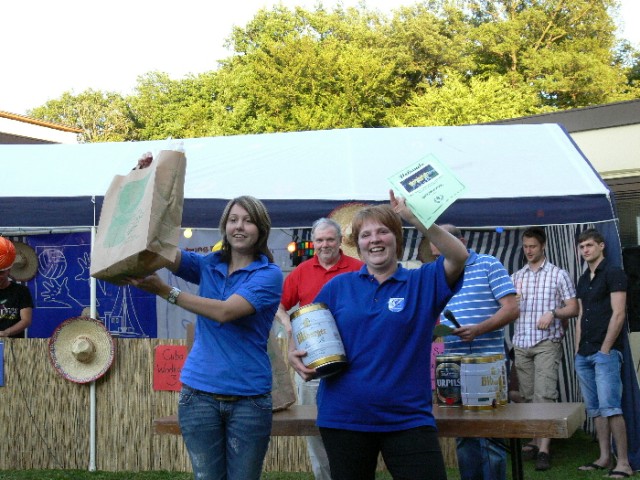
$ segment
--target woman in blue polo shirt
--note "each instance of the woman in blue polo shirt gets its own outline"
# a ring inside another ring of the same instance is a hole
[[[222,215],[220,229],[223,238],[221,250],[204,256],[193,252],[181,251],[169,269],[178,276],[199,286],[198,296],[171,287],[155,275],[142,279],[130,279],[131,284],[157,295],[197,315],[194,342],[181,373],[182,388],[179,399],[178,419],[196,479],[259,480],[269,442],[272,418],[272,372],[267,350],[268,335],[280,301],[282,286],[282,272],[274,263],[267,244],[271,223],[266,209],[260,201],[250,196],[242,196],[229,201]]]
[[[340,373],[322,379],[318,395],[318,424],[328,456],[333,480],[366,480],[374,478],[378,455],[382,453],[386,466],[394,478],[411,479],[447,479],[432,412],[430,366],[432,334],[439,315],[452,295],[460,289],[467,251],[460,241],[436,225],[426,228],[407,207],[403,198],[397,198],[390,191],[390,205],[367,207],[357,213],[352,224],[352,237],[365,264],[359,272],[345,273],[331,280],[322,289],[314,301],[326,304],[335,318],[345,349],[349,365]],[[398,262],[403,252],[402,219],[414,226],[443,253],[438,260],[414,270],[404,269]],[[291,364],[304,379],[314,378],[315,371],[305,367],[301,360],[304,351],[291,351],[289,357]]]

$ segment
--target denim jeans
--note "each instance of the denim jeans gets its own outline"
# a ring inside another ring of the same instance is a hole
[[[178,413],[178,420],[190,459],[196,480],[260,480],[264,458],[269,444],[272,421],[272,400],[270,394],[249,398],[243,398],[236,401],[218,401],[210,394],[183,385],[179,398]]]
[[[621,374],[622,352],[612,349],[608,355],[599,351],[592,355],[586,356],[577,354],[575,358],[575,367],[588,417],[596,417],[600,416],[607,417],[622,414],[621,404],[622,400],[622,385]]]
[[[506,468],[507,452],[506,447],[502,441],[498,439],[480,438],[457,438],[457,447],[458,465],[459,467],[461,480],[506,480]]]

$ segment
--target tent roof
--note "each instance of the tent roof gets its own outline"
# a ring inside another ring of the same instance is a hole
[[[379,202],[388,200],[388,177],[431,153],[449,166],[467,188],[463,196],[440,218],[460,225],[479,226],[572,223],[608,220],[614,216],[609,200],[609,190],[563,129],[555,124],[537,125],[491,125],[456,127],[356,129],[185,139],[184,145],[187,157],[184,226],[215,227],[222,208],[228,199],[246,193],[266,201],[275,225],[281,227],[308,226],[317,217],[326,215],[334,208],[348,201]],[[89,226],[93,224],[93,196],[98,207],[114,175],[127,173],[145,151],[157,152],[169,146],[167,141],[70,145],[0,145],[0,155],[5,181],[0,192],[0,227],[56,227]]]

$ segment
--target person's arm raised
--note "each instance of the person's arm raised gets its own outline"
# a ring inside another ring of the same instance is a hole
[[[425,236],[441,253],[445,258],[444,262],[445,274],[449,285],[453,285],[457,281],[464,270],[465,264],[469,254],[463,243],[452,235],[435,224],[427,228],[422,223],[407,206],[404,198],[395,196],[392,190],[390,190],[390,204],[395,212],[399,214],[401,218],[412,225]]]

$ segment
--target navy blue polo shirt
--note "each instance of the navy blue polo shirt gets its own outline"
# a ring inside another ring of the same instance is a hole
[[[612,313],[610,293],[627,290],[627,279],[623,269],[610,265],[605,257],[596,268],[594,278],[590,279],[590,269],[586,270],[579,279],[577,287],[577,297],[582,303],[581,334],[578,354],[585,356],[591,355],[599,351],[606,335]],[[622,335],[619,335],[612,348],[622,351]]]
[[[400,266],[394,274],[380,285],[364,265],[359,272],[344,273],[330,280],[321,290],[315,300],[327,305],[334,317],[343,342],[348,364],[340,373],[322,379],[317,398],[318,410],[317,424],[321,427],[372,432],[389,432],[424,426],[436,427],[432,410],[430,368],[433,329],[440,313],[453,295],[460,290],[463,275],[452,288],[447,283],[443,263],[444,257],[440,257],[437,261],[422,265],[419,269],[408,270]]]

